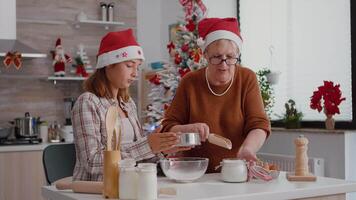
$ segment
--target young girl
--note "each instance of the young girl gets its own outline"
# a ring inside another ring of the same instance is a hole
[[[177,134],[172,132],[158,133],[159,131],[155,133],[147,135],[142,131],[137,114],[137,109],[134,102],[130,97],[128,93],[128,89],[132,82],[136,80],[138,75],[138,68],[142,63],[144,58],[142,49],[135,40],[132,29],[122,31],[109,33],[102,39],[98,53],[96,71],[88,78],[84,84],[85,92],[77,100],[74,106],[72,114],[76,153],[76,163],[73,175],[73,180],[101,181],[103,178],[103,152],[106,147],[107,139],[107,131],[105,123],[106,114],[110,106],[116,106],[118,109],[122,137],[121,148],[121,158],[133,158],[137,161],[153,158],[158,154],[164,151],[176,152],[186,149],[173,147],[179,142]]]

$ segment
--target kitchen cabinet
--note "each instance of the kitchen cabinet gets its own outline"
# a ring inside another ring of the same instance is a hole
[[[46,185],[46,181],[42,164],[42,155],[43,151],[34,151],[22,152],[24,151],[16,152],[0,152],[0,200],[39,200],[43,199],[41,196],[41,187]]]

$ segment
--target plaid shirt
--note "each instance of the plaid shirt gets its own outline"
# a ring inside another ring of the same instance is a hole
[[[103,178],[103,151],[105,150],[107,142],[107,134],[105,122],[107,110],[111,106],[118,106],[119,102],[114,99],[101,98],[87,91],[78,98],[73,108],[72,117],[74,136],[74,140],[76,151],[76,163],[73,175],[73,180],[101,181]],[[127,112],[129,119],[134,130],[135,138],[134,143],[125,144],[121,145],[120,149],[122,158],[133,158],[137,161],[153,158],[155,157],[148,143],[147,137],[141,128],[137,114],[137,109],[133,100],[131,99],[126,103],[120,99],[120,107]]]

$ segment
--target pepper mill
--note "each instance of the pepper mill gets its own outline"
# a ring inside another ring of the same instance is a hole
[[[293,173],[287,173],[287,179],[290,181],[316,181],[316,177],[309,173],[308,162],[308,154],[307,156],[308,144],[309,142],[307,138],[302,135],[299,136],[299,137],[294,140],[295,148],[296,148],[295,165],[295,172]]]
[[[309,140],[306,138],[302,135],[301,135],[293,142],[295,143],[296,151],[295,170],[295,175],[298,176],[307,176],[309,173],[308,164],[307,147]]]

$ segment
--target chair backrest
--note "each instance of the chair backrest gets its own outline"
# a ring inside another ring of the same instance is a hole
[[[49,185],[50,184],[51,184],[57,180],[66,177],[72,176],[76,160],[75,145],[73,144],[56,144],[54,145],[50,145],[45,148],[43,154],[43,163],[46,179]]]

